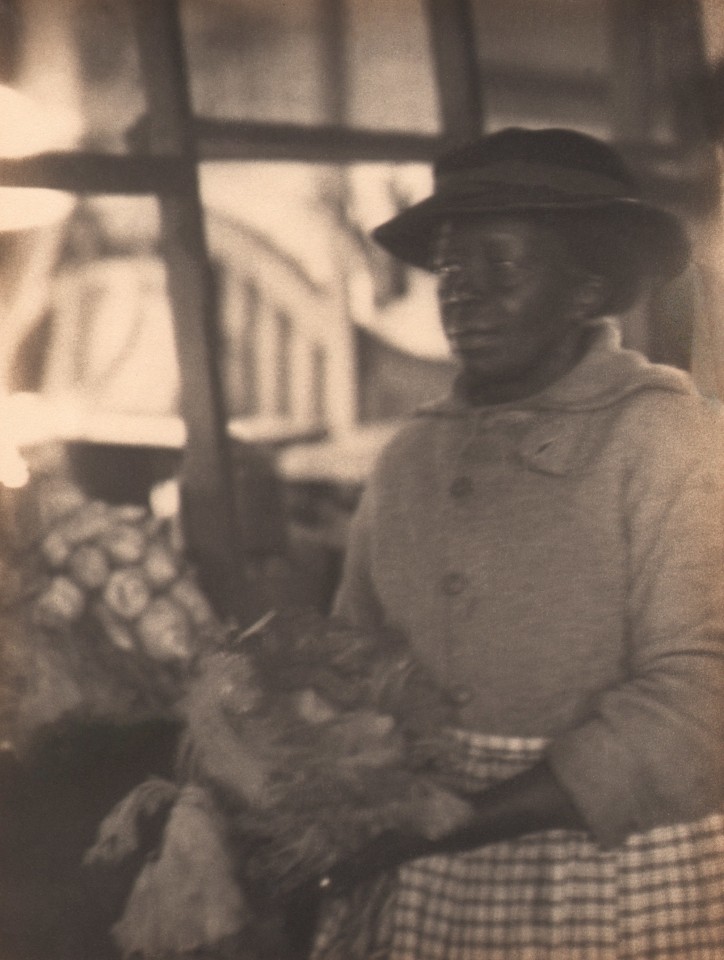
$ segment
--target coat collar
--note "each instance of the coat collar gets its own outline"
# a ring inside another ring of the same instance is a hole
[[[693,392],[691,381],[686,374],[672,367],[652,363],[636,351],[623,348],[618,327],[614,320],[604,319],[591,324],[591,345],[579,363],[563,377],[538,394],[520,401],[481,408],[475,407],[455,390],[447,399],[419,408],[417,415],[448,416],[465,416],[475,409],[501,413],[513,410],[583,411],[599,409],[610,406],[625,397],[640,390],[655,389],[687,394]]]

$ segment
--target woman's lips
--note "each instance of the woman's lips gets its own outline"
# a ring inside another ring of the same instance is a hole
[[[455,351],[482,349],[498,344],[504,338],[505,330],[498,317],[485,315],[485,307],[480,298],[471,294],[458,292],[440,300],[444,321],[445,335]]]
[[[472,301],[478,301],[479,297],[472,293],[468,293],[460,291],[453,291],[449,292],[445,292],[440,294],[440,300],[443,305],[453,304]]]
[[[469,330],[458,332],[452,332],[448,331],[447,336],[452,345],[455,350],[466,351],[485,348],[496,345],[502,342],[504,338],[503,334],[499,331],[494,329],[488,330]]]
[[[456,324],[454,321],[445,325],[445,332],[449,340],[463,343],[480,340],[496,340],[501,338],[505,332],[504,327],[494,321],[487,322],[483,321]]]

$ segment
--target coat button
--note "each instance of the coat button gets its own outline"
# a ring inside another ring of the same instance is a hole
[[[450,572],[443,577],[441,583],[442,590],[446,595],[451,596],[459,595],[465,588],[467,584],[466,578],[462,573],[456,572]]]
[[[452,481],[449,488],[449,493],[453,498],[460,499],[470,496],[473,491],[473,482],[471,478],[467,476],[459,476]]]
[[[454,704],[458,706],[465,706],[474,698],[474,691],[470,687],[463,685],[457,685],[450,690],[450,696]]]

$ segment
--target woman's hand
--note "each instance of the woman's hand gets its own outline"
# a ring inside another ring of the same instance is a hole
[[[567,829],[585,831],[586,826],[570,799],[560,786],[544,760],[533,767],[480,793],[464,796],[474,808],[470,823],[436,840],[400,831],[389,831],[380,835],[355,856],[340,863],[319,880],[320,888],[330,893],[346,893],[359,883],[394,869],[411,860],[438,854],[454,854],[469,851],[485,845],[548,829]]]
[[[547,762],[543,760],[518,775],[498,783],[483,792],[465,795],[465,799],[473,805],[473,816],[468,824],[452,831],[435,844],[435,852],[452,854],[546,830],[563,829],[588,832],[588,828],[569,796],[559,784]]]
[[[332,896],[346,894],[363,882],[373,880],[383,873],[388,873],[409,861],[434,853],[437,844],[418,835],[395,831],[387,831],[377,837],[355,855],[337,864],[317,881],[321,891]]]

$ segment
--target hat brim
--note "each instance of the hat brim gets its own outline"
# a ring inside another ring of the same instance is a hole
[[[489,198],[474,196],[442,197],[434,195],[406,209],[372,231],[373,239],[395,257],[411,265],[428,271],[432,269],[436,229],[447,220],[534,212],[600,212],[609,215],[614,226],[619,225],[628,242],[636,245],[636,251],[643,270],[656,277],[671,279],[686,267],[690,256],[690,243],[681,223],[673,214],[643,201],[625,198],[555,197],[535,198],[498,191],[498,197]]]

